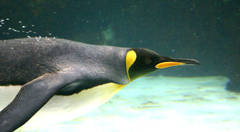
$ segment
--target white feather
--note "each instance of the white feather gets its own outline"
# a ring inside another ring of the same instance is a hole
[[[85,90],[81,91],[80,93],[68,96],[56,96],[56,95],[39,111],[23,126],[25,127],[29,127],[46,125],[58,123],[74,119],[98,107],[103,104],[107,101],[120,90],[126,85],[122,85],[111,83],[107,83],[109,84],[102,85]],[[1,110],[9,104],[14,98],[18,92],[20,90],[21,86],[1,86],[0,89],[0,110]]]

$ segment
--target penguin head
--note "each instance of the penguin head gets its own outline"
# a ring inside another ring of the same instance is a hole
[[[133,48],[128,51],[126,57],[126,65],[128,77],[130,81],[132,81],[140,77],[150,73],[156,70],[173,66],[184,65],[197,65],[201,64],[197,61],[192,59],[180,59],[172,58],[160,55],[154,51],[142,48]]]

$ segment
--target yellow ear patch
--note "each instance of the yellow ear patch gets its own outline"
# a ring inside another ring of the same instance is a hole
[[[127,52],[126,59],[126,70],[128,77],[129,81],[130,80],[129,73],[129,69],[135,61],[137,57],[136,53],[134,52],[136,51],[131,50]]]

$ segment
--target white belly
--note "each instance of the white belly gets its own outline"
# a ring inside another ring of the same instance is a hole
[[[23,126],[26,127],[39,126],[44,125],[53,124],[65,121],[71,120],[80,116],[98,107],[103,104],[107,101],[120,90],[127,85],[121,85],[112,83],[108,83],[110,84],[107,84],[96,87],[86,90],[81,91],[80,93],[69,96],[55,96],[39,111]],[[8,86],[6,87],[0,86],[0,110],[1,110],[9,104],[14,98],[18,92],[21,86]]]

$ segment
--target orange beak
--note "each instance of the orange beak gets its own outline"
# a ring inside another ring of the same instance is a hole
[[[155,67],[159,69],[170,67],[174,66],[183,65],[199,65],[201,64],[197,61],[192,59],[181,59],[167,58],[170,59],[164,62],[158,63]]]
[[[174,66],[183,65],[187,63],[175,62],[163,62],[158,64],[155,66],[155,67],[159,69],[170,67]]]

